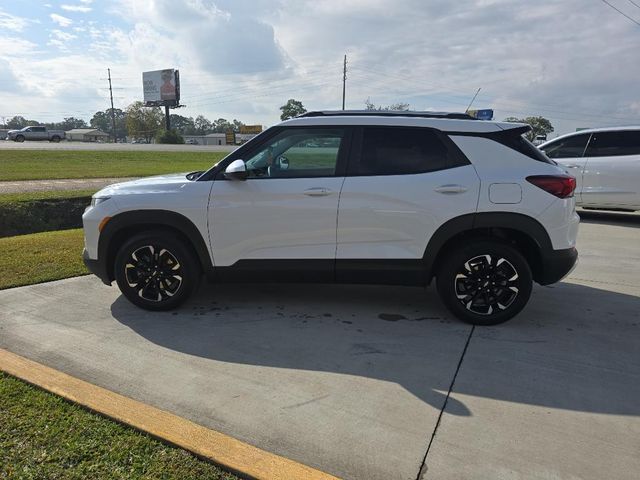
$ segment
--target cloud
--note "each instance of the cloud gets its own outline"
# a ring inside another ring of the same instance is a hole
[[[58,14],[52,13],[50,16],[51,20],[62,27],[66,27],[72,24],[73,22],[72,20],[68,18]]]
[[[67,32],[60,30],[55,29],[51,31],[47,45],[52,46],[59,48],[63,50],[68,50],[67,44],[72,40],[76,39],[77,35]]]
[[[273,26],[259,18],[256,13],[264,9],[264,2],[214,2],[210,0],[187,0],[180,2],[173,0],[120,0],[117,10],[123,17],[143,23],[149,27],[149,32],[154,31],[171,39],[173,51],[178,52],[193,50],[195,59],[201,68],[213,74],[238,74],[249,73],[256,74],[272,72],[285,67],[286,54],[277,42]],[[199,48],[193,49],[194,44]]]
[[[0,58],[0,91],[7,92],[16,92],[19,88],[19,82],[13,71],[9,62]]]
[[[92,8],[85,5],[78,5],[62,4],[61,7],[63,10],[73,12],[87,13],[91,11],[93,9]]]
[[[22,32],[33,20],[18,16],[10,14],[0,9],[0,29],[9,30],[15,32]]]
[[[601,2],[539,0],[535,2],[504,0],[470,0],[462,3],[443,0],[178,0],[119,0],[105,3],[100,18],[76,22],[55,13],[51,17],[58,32],[76,34],[77,39],[50,32],[48,51],[34,43],[42,41],[28,27],[30,20],[0,11],[0,28],[12,30],[0,36],[0,58],[9,59],[14,74],[21,79],[48,77],[47,92],[39,110],[103,107],[100,100],[71,100],[73,89],[89,91],[104,75],[105,65],[111,66],[119,78],[117,103],[123,106],[141,97],[141,71],[173,67],[181,69],[182,97],[187,106],[179,114],[234,118],[267,125],[278,121],[278,107],[291,97],[302,100],[308,109],[340,108],[343,56],[348,53],[347,108],[363,108],[367,96],[380,105],[407,101],[416,109],[464,110],[478,87],[483,87],[473,106],[495,108],[496,117],[542,115],[551,119],[559,134],[579,127],[636,122],[640,111],[635,80],[640,76],[640,64],[637,60],[638,28]],[[62,0],[66,6],[93,8],[91,0]],[[70,41],[84,46],[75,56],[68,53]],[[60,98],[57,104],[49,106],[52,97]]]

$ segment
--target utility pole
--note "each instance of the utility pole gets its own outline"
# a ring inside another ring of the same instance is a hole
[[[110,95],[111,108],[112,126],[113,131],[114,143],[117,143],[117,138],[116,125],[114,108],[112,90],[112,85],[110,73],[110,68],[108,68],[108,76]]]
[[[347,56],[345,53],[344,57],[343,76],[343,80],[342,101],[342,110],[345,110],[345,97],[346,89],[347,69]]]

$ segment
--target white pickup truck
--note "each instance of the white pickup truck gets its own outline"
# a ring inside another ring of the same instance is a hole
[[[7,139],[19,142],[23,142],[26,140],[35,140],[33,141],[46,140],[52,142],[58,142],[65,138],[65,132],[62,130],[49,130],[44,126],[29,126],[18,130],[9,130],[7,133]]]

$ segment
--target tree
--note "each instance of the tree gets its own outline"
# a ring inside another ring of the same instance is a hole
[[[96,112],[90,120],[90,126],[110,134],[113,138],[113,127],[111,113],[111,107],[103,111]],[[115,116],[116,130],[116,138],[123,138],[127,136],[126,119],[126,114],[122,109],[114,108],[113,111]]]
[[[531,126],[531,130],[526,133],[526,138],[532,142],[538,135],[547,135],[555,130],[554,128],[549,120],[541,116],[531,116],[521,119],[514,117],[509,117],[504,119],[505,122],[510,122],[523,123],[527,124]]]
[[[163,129],[159,129],[156,138],[156,143],[165,144],[184,144],[184,138],[174,129],[169,130]]]
[[[148,143],[153,139],[160,128],[164,119],[164,115],[162,111],[159,107],[145,107],[142,101],[137,101],[130,105],[126,111],[126,124],[128,135],[137,138],[142,138]]]
[[[211,122],[207,118],[202,115],[198,115],[194,120],[194,124],[195,130],[198,135],[205,135],[211,132],[213,127]]]
[[[6,122],[6,128],[11,129],[20,129],[29,126],[36,125],[40,125],[40,123],[34,120],[28,120],[21,116],[14,116]]]
[[[289,99],[286,104],[280,107],[282,113],[280,117],[282,121],[292,118],[294,118],[307,112],[301,101],[293,99]]]
[[[407,103],[399,103],[393,104],[386,106],[377,106],[370,101],[370,98],[367,98],[365,102],[365,108],[369,111],[373,110],[380,111],[407,111],[410,109],[410,105]]]
[[[196,133],[194,119],[191,117],[187,117],[176,114],[170,114],[170,123],[172,128],[178,132],[183,135],[192,135]]]

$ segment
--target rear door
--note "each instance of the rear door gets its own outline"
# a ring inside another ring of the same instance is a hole
[[[356,267],[370,268],[365,264],[370,261],[374,268],[387,266],[392,270],[398,265],[421,267],[419,260],[423,258],[427,243],[437,228],[451,218],[476,211],[480,181],[474,168],[450,139],[437,130],[415,127],[362,127],[356,132],[352,156],[340,197],[337,238],[336,267],[338,279],[346,280]]]
[[[593,132],[585,154],[586,165],[583,179],[584,183],[582,203],[586,205],[617,207],[640,207],[640,130],[620,130],[620,131]]]
[[[573,135],[555,140],[548,143],[541,147],[548,157],[554,160],[561,166],[565,168],[568,173],[576,178],[576,186],[575,195],[578,203],[582,202],[583,179],[586,162],[584,155],[590,136],[588,133]]]

